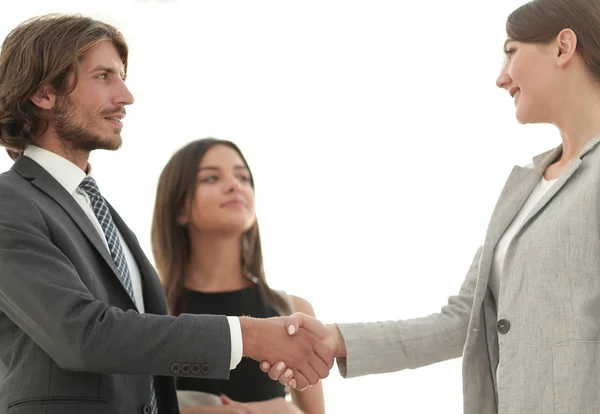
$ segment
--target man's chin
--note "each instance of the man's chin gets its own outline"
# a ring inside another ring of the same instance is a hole
[[[104,148],[101,149],[103,149],[111,151],[115,151],[121,148],[122,144],[122,140],[120,139],[119,138],[118,142],[112,142]]]
[[[120,133],[116,132],[113,133],[108,136],[96,134],[91,134],[83,130],[75,130],[73,131],[59,131],[58,135],[65,147],[75,151],[82,151],[89,152],[100,149],[112,151],[118,150],[122,144],[122,139]]]
[[[119,149],[122,145],[122,139],[119,133],[118,135],[98,141],[93,149],[94,150],[102,150],[115,151]]]

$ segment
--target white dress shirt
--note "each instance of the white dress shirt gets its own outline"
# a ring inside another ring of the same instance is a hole
[[[81,207],[96,229],[108,250],[108,245],[102,228],[94,213],[87,193],[78,187],[86,176],[84,171],[68,160],[54,153],[30,144],[25,150],[23,154],[37,163],[62,185]],[[118,228],[117,231],[129,269],[135,301],[139,313],[145,312],[140,271],[136,261],[124,240]],[[231,356],[230,369],[234,369],[241,361],[243,350],[243,346],[240,322],[238,317],[227,317],[230,329],[232,352]],[[91,176],[91,167],[88,163],[88,175]]]

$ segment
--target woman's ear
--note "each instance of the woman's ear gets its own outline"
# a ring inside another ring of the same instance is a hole
[[[189,222],[189,219],[187,214],[181,213],[177,218],[177,223],[182,226],[187,226]]]
[[[189,210],[190,210],[189,206],[189,202],[186,202],[184,206],[181,209],[176,221],[180,226],[186,226],[188,225],[190,221],[190,217]]]
[[[562,67],[568,63],[573,57],[577,49],[577,37],[573,30],[567,28],[562,30],[557,37],[557,65]]]

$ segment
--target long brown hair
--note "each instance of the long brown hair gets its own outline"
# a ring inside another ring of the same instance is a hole
[[[16,159],[37,135],[41,134],[47,129],[47,113],[32,103],[30,99],[41,87],[47,85],[51,86],[58,95],[67,95],[75,89],[78,81],[79,59],[87,51],[101,41],[108,40],[113,42],[123,62],[125,73],[127,69],[128,47],[122,34],[114,26],[86,17],[75,15],[50,14],[27,20],[11,31],[3,42],[0,57],[0,145],[4,146],[12,159]],[[67,85],[67,78],[70,73],[74,74],[74,81]]]
[[[546,43],[552,40],[564,29],[569,28],[577,35],[577,49],[588,69],[596,80],[600,80],[600,3],[596,0],[533,0],[521,6],[512,12],[507,19],[506,26],[506,31],[508,38],[526,43]]]
[[[212,138],[206,138],[193,141],[176,152],[167,163],[160,176],[158,184],[152,223],[151,236],[152,251],[155,259],[155,263],[165,291],[170,313],[176,315],[185,312],[185,304],[183,300],[185,269],[190,259],[191,253],[190,242],[186,227],[179,224],[176,220],[193,197],[196,190],[198,165],[208,150],[215,145],[224,145],[233,149],[239,154],[249,171],[251,184],[254,189],[254,180],[245,158],[237,145],[229,141]],[[258,223],[256,219],[251,228],[240,237],[242,269],[258,279],[258,288],[261,299],[264,304],[273,308],[282,315],[291,313],[288,303],[268,286],[264,273],[262,253]]]

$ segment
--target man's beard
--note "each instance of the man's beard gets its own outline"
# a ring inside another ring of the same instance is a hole
[[[53,116],[54,127],[63,148],[67,151],[79,152],[81,151],[90,152],[97,149],[112,150],[118,150],[123,142],[119,134],[117,139],[109,139],[93,132],[94,120],[94,115],[77,106],[73,102],[69,96],[59,96],[57,98]]]

